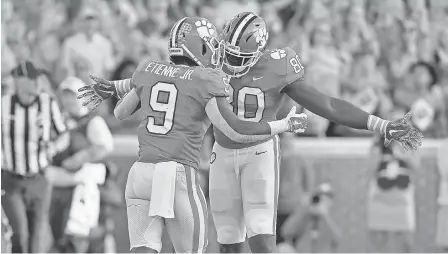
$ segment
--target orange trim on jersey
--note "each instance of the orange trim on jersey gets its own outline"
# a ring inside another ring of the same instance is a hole
[[[207,206],[204,207],[201,200],[201,196],[202,192],[199,194],[197,190],[201,188],[199,187],[197,172],[194,168],[184,165],[187,185],[187,189],[189,201],[193,215],[193,221],[194,223],[192,235],[192,247],[191,251],[194,253],[203,252],[207,246],[207,235],[205,234],[207,231],[207,225],[208,225],[206,220],[207,216]],[[201,218],[204,225],[204,231],[206,232],[201,232]],[[203,197],[204,201],[206,199]],[[200,243],[202,239],[202,244]]]
[[[274,202],[274,206],[273,227],[273,231],[274,235],[276,235],[277,215],[278,202],[279,192],[279,185],[280,175],[279,177],[280,161],[281,157],[280,152],[280,143],[279,138],[278,136],[274,136],[273,140],[274,148],[274,155],[275,159],[274,164],[275,177]]]

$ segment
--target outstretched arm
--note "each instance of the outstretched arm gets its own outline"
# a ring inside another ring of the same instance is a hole
[[[118,103],[114,110],[114,114],[117,119],[122,120],[126,119],[127,118],[137,111],[140,107],[141,103],[140,104],[140,99],[137,94],[134,88],[129,93],[124,96]]]
[[[131,78],[128,79],[111,81],[111,83],[115,86],[117,95],[118,98],[122,98],[126,93],[130,92],[133,87]]]
[[[406,121],[412,116],[409,112],[404,118],[391,122],[370,114],[348,102],[337,98],[327,96],[321,93],[314,88],[303,84],[300,80],[296,80],[285,87],[282,91],[295,101],[312,112],[333,122],[357,129],[362,129],[369,130],[386,136],[386,147],[390,144],[391,140],[395,140],[401,143],[405,149],[416,149],[420,146],[423,135]]]
[[[303,132],[306,127],[306,115],[302,114],[298,115],[295,114],[295,107],[287,117],[281,120],[268,122],[269,123],[258,123],[240,120],[232,111],[230,105],[225,97],[215,97],[210,99],[205,108],[207,114],[213,125],[222,131],[227,136],[231,139],[237,142],[242,142],[244,143],[253,142],[266,139],[273,135],[288,131],[295,132]]]
[[[371,115],[361,109],[346,101],[332,97],[327,96],[321,93],[314,88],[299,82],[302,82],[298,80],[285,87],[282,91],[295,101],[307,109],[316,114],[333,122],[357,129],[367,129],[384,134],[385,130],[384,128],[387,122],[387,121],[378,118],[379,122],[374,130],[376,119],[372,126],[368,126],[369,119]]]
[[[93,110],[100,105],[102,101],[115,97],[121,99],[125,94],[129,92],[135,87],[132,82],[132,79],[126,79],[122,80],[110,81],[90,75],[90,77],[95,83],[87,85],[83,87],[78,90],[81,94],[76,98],[83,100],[83,106],[91,105],[90,106]]]

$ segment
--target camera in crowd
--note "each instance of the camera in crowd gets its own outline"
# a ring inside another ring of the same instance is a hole
[[[322,201],[322,200],[326,198],[332,200],[334,196],[334,193],[332,187],[329,183],[321,183],[317,188],[312,194],[310,198],[310,200],[311,204],[316,205],[320,204]]]

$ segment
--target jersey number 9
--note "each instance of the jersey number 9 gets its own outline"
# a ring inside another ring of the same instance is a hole
[[[149,105],[153,111],[163,113],[163,123],[155,123],[155,117],[151,116],[148,116],[148,121],[146,126],[148,133],[161,134],[167,134],[173,127],[173,122],[177,99],[178,91],[175,85],[171,83],[157,82],[151,89]],[[168,98],[164,100],[160,99],[161,96]]]

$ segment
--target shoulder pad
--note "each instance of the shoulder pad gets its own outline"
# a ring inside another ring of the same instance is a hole
[[[151,60],[147,59],[145,60],[140,61],[140,62],[137,67],[135,71],[135,72],[139,72],[144,70],[147,66],[150,63],[148,62],[152,62]]]
[[[270,50],[269,55],[269,57],[275,60],[279,60],[285,58],[287,54],[287,50],[284,48],[282,49],[276,49]],[[287,49],[289,49],[288,47]]]

